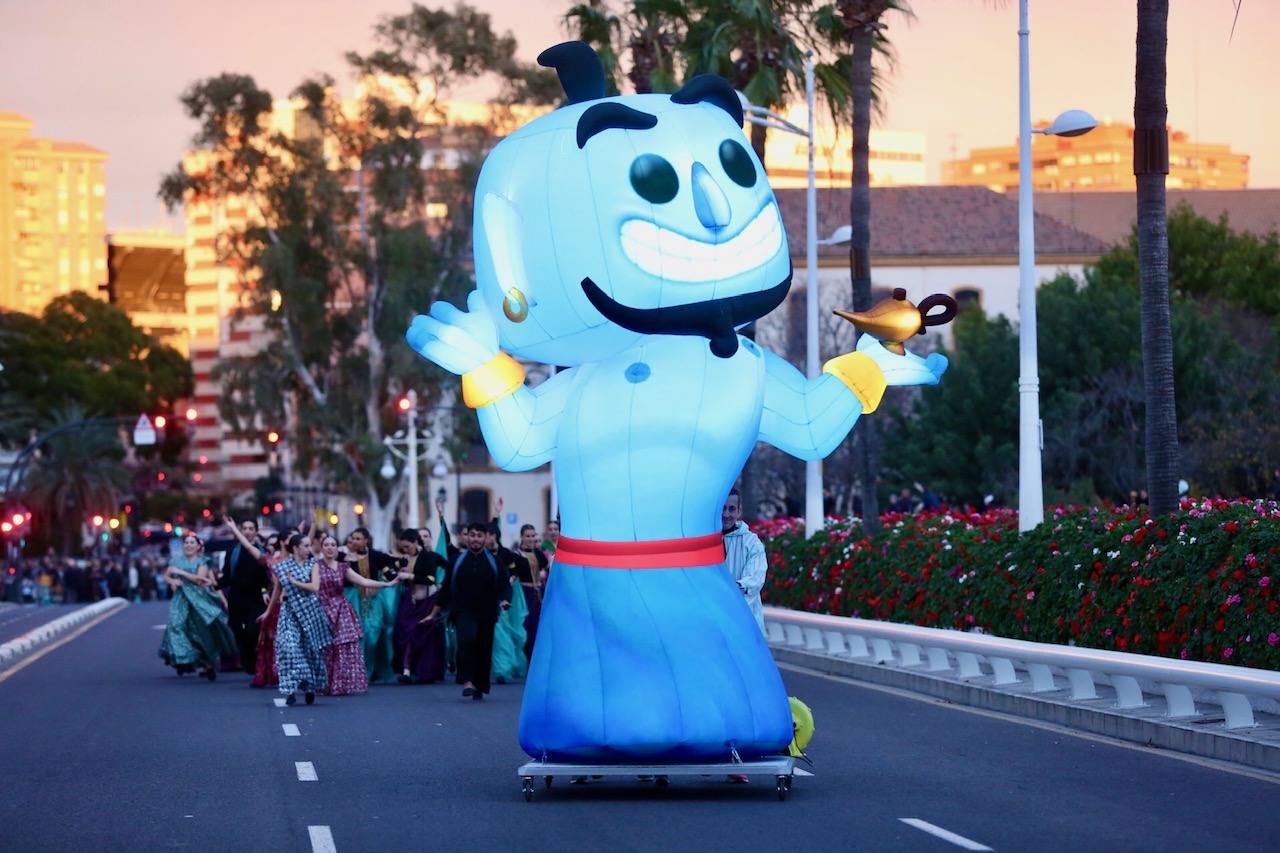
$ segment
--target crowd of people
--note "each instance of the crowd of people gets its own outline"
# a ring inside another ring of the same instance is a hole
[[[59,556],[51,546],[43,557],[18,560],[10,576],[5,579],[4,598],[15,603],[64,604],[90,603],[109,597],[122,597],[133,601],[162,600],[168,597],[168,588],[164,581],[164,572],[167,567],[165,549],[154,544],[129,553],[121,549],[113,549],[100,556],[82,557]]]
[[[554,520],[541,535],[531,524],[523,526],[515,550],[503,546],[497,521],[463,524],[456,545],[445,527],[433,545],[427,530],[404,529],[397,534],[393,550],[378,550],[367,528],[354,529],[340,542],[335,534],[309,528],[261,536],[253,518],[237,523],[225,518],[227,537],[205,540],[190,531],[160,574],[172,601],[159,655],[180,674],[199,672],[212,681],[222,669],[240,668],[252,674],[254,687],[277,686],[289,704],[314,702],[317,694],[342,695],[366,692],[371,682],[436,683],[452,672],[464,695],[478,701],[490,692],[492,682],[514,681],[525,675],[535,642],[542,597],[560,531]],[[211,555],[225,554],[219,565]]]
[[[366,693],[371,683],[434,684],[452,678],[472,701],[482,701],[495,684],[517,682],[526,675],[535,647],[543,597],[553,571],[560,522],[551,520],[543,532],[524,524],[512,549],[503,544],[497,520],[462,524],[456,544],[445,526],[434,540],[428,530],[402,529],[386,551],[375,548],[370,531],[359,526],[340,540],[335,533],[306,528],[281,532],[261,531],[252,516],[237,523],[224,516],[224,529],[203,536],[190,529],[174,543],[152,544],[128,554],[120,550],[92,559],[66,559],[51,552],[23,569],[28,601],[89,602],[109,597],[170,602],[159,654],[180,675],[197,673],[212,681],[221,672],[245,670],[254,687],[277,687],[289,704],[315,701],[316,696]],[[767,563],[761,542],[742,520],[741,497],[735,489],[726,500],[721,520],[727,566],[763,632],[760,595]]]

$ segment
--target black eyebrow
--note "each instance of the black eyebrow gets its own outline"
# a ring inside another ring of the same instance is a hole
[[[743,125],[743,109],[737,93],[725,79],[713,74],[700,74],[691,79],[679,90],[670,96],[672,102],[686,105],[702,102],[707,102],[724,110],[739,125]]]
[[[578,121],[576,132],[577,145],[581,150],[592,136],[606,129],[650,129],[656,126],[657,122],[656,116],[636,110],[616,102],[607,102],[592,106],[583,112]]]

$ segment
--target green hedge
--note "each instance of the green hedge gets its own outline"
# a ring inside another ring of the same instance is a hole
[[[1020,536],[1012,510],[965,514],[945,511],[915,515],[885,514],[882,532],[871,540],[863,535],[859,521],[835,519],[811,540],[804,540],[802,522],[790,518],[753,524],[766,546],[770,569],[763,596],[766,603],[789,608],[945,628],[981,628],[999,636],[1280,670],[1280,603],[1275,592],[1280,554],[1280,508],[1275,501],[1185,500],[1179,513],[1153,521],[1144,507],[1054,508],[1039,527]]]

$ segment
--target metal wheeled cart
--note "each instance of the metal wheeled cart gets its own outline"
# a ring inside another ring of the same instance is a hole
[[[611,778],[616,777],[637,779],[663,786],[673,777],[724,777],[729,775],[760,776],[773,776],[778,799],[785,800],[790,790],[794,774],[795,758],[788,756],[779,756],[750,761],[736,761],[709,763],[660,764],[607,764],[597,765],[538,761],[531,761],[517,768],[525,801],[533,800],[536,779],[541,778],[546,788],[550,788],[556,778]]]

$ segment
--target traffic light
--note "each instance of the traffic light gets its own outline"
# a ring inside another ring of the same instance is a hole
[[[408,396],[402,396],[397,403],[397,407],[401,413],[407,413],[412,407],[412,402]]]
[[[100,527],[104,522],[104,517],[100,514],[93,515],[91,520],[93,527]]]
[[[193,406],[189,406],[185,411],[186,418],[189,422],[193,422],[197,420],[198,416],[198,410]]]
[[[154,417],[153,421],[155,429],[160,430],[164,429],[167,424],[167,419],[163,414],[159,414]]]

